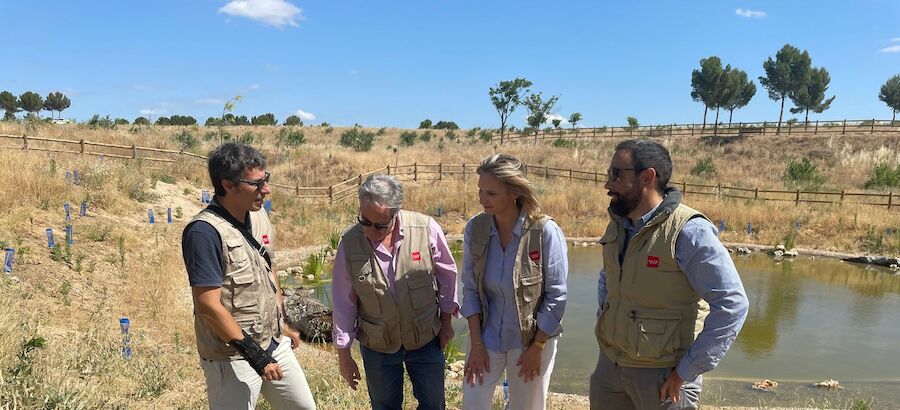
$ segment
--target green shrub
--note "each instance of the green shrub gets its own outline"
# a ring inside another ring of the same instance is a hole
[[[444,135],[444,139],[451,141],[455,141],[458,140],[458,135],[452,130],[448,129]]]
[[[305,143],[306,141],[304,132],[300,129],[296,129],[292,127],[290,128],[281,128],[276,135],[276,139],[278,144],[290,147],[296,147]]]
[[[573,148],[576,146],[576,142],[572,140],[569,140],[559,137],[554,140],[552,144],[554,147],[563,148]]]
[[[417,135],[415,131],[405,131],[400,134],[400,146],[412,146],[415,142]]]
[[[639,127],[639,123],[636,117],[630,116],[629,115],[626,119],[628,124],[628,128],[633,130],[638,128]]]
[[[792,159],[786,168],[783,178],[786,183],[791,186],[803,189],[818,189],[825,182],[825,178],[817,169],[814,163],[808,158],[804,157],[799,161]]]
[[[182,130],[172,137],[178,144],[182,150],[188,150],[196,147],[199,143],[198,138],[194,137],[192,133],[187,130]]]
[[[430,129],[432,126],[432,122],[430,119],[426,119],[422,121],[421,120],[419,127],[419,129]]]
[[[341,134],[339,142],[341,145],[352,148],[356,151],[361,152],[370,150],[374,142],[375,134],[371,132],[363,130],[361,127],[355,126]]]
[[[873,176],[869,180],[865,182],[864,186],[866,189],[875,188],[887,188],[900,187],[900,164],[895,169],[886,164],[880,164],[875,167]]]
[[[387,128],[386,127],[382,127],[377,131],[376,136],[382,136],[386,134],[387,130]]]
[[[709,178],[714,177],[717,173],[717,171],[712,157],[707,156],[707,157],[700,159],[696,164],[690,171],[691,175],[700,177]]]
[[[424,142],[429,142],[431,139],[433,135],[432,131],[430,130],[426,130],[420,135],[420,139]]]
[[[258,136],[251,131],[246,131],[245,133],[236,139],[236,143],[237,142],[250,145],[254,144],[255,142],[259,140]]]
[[[493,137],[492,131],[485,129],[479,131],[479,138],[482,142],[487,143],[491,142]]]
[[[325,134],[327,135],[331,134],[334,130],[334,128],[330,126],[327,126],[325,130]],[[328,123],[324,123],[322,124],[326,124]]]
[[[441,120],[443,121],[439,121],[431,128],[437,129],[441,129],[454,130],[459,129],[458,125],[455,122],[451,121],[445,121]]]

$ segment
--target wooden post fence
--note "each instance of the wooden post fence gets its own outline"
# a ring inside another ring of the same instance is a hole
[[[890,210],[892,206],[893,193],[892,190],[889,194],[888,199],[887,209]]]
[[[137,148],[135,144],[134,143],[131,147],[132,155],[132,159],[136,159],[137,157]]]
[[[800,200],[801,189],[797,189],[796,193],[795,202],[795,206],[799,206]]]
[[[417,176],[418,172],[417,163],[414,163],[414,181],[417,181]]]
[[[80,149],[80,154],[83,156],[85,152],[85,143],[84,139],[82,139],[79,141]]]
[[[329,204],[333,204],[333,194],[334,188],[333,186],[329,186],[328,188],[328,192]]]
[[[846,119],[843,120],[842,130],[841,134],[844,135],[846,131]]]

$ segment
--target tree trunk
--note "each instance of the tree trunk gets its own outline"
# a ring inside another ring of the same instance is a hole
[[[807,109],[805,115],[805,122],[808,126],[808,117],[809,109]]]
[[[780,112],[779,119],[776,131],[776,135],[780,135],[780,128],[783,118],[783,113],[785,97],[783,94],[781,101],[781,108]]]
[[[718,124],[719,116],[719,107],[717,107],[716,112],[716,118],[714,126],[714,135],[718,136],[717,135]]]
[[[729,109],[729,126],[730,128],[732,124],[733,110],[732,108],[730,111]]]
[[[704,105],[704,109],[703,124],[701,131],[701,135],[702,135],[705,129],[706,122],[707,116],[708,106]]]
[[[896,116],[897,110],[893,110],[892,123],[892,127],[894,122],[896,118]]]

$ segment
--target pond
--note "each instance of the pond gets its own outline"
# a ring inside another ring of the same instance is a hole
[[[748,318],[737,340],[716,370],[706,375],[704,401],[721,405],[752,406],[795,405],[844,408],[855,400],[872,400],[871,408],[900,408],[900,276],[885,269],[847,263],[833,259],[802,257],[792,260],[776,261],[765,254],[734,257],[751,302]],[[555,392],[587,394],[589,376],[593,369],[599,352],[593,332],[597,309],[596,282],[602,259],[600,249],[569,247],[568,301],[551,388]],[[776,380],[781,384],[773,393],[749,389],[751,382],[764,379]],[[831,378],[838,380],[843,388],[835,392],[810,387],[811,383]],[[317,296],[330,306],[330,290],[327,284],[316,291]],[[457,335],[465,335],[467,331],[464,320],[456,320]]]

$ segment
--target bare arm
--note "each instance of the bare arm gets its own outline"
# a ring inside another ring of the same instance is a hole
[[[244,338],[242,330],[234,318],[221,303],[221,287],[192,287],[192,294],[196,310],[196,314],[200,316],[223,342],[228,342],[234,340],[240,340]]]

